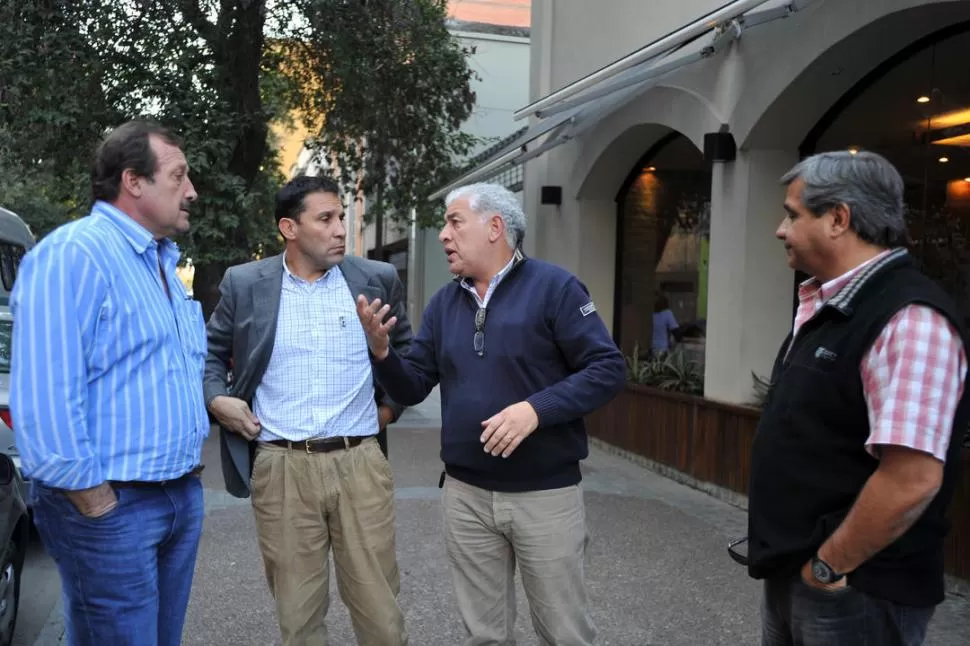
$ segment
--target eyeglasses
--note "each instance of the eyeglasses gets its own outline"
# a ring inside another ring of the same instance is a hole
[[[475,332],[473,340],[474,348],[475,351],[480,357],[484,355],[485,344],[484,343],[484,327],[486,316],[486,310],[484,307],[480,307],[477,311],[475,317]]]

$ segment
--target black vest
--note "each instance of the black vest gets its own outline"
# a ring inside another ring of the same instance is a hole
[[[878,463],[864,448],[870,429],[859,366],[865,354],[892,317],[905,306],[918,303],[932,307],[949,319],[969,350],[968,338],[952,300],[930,279],[919,271],[908,253],[898,249],[863,269],[803,326],[786,357],[791,337],[782,345],[772,373],[772,384],[753,443],[749,495],[749,573],[756,578],[788,576],[798,572],[843,520]],[[944,516],[956,483],[962,441],[970,419],[970,383],[957,407],[940,491],[917,522],[907,532],[848,576],[849,584],[873,596],[908,606],[935,606],[944,599],[943,540],[949,526]]]

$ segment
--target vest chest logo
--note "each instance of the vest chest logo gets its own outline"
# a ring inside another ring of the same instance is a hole
[[[820,345],[816,350],[814,354],[815,358],[828,361],[835,361],[838,355],[834,352]]]

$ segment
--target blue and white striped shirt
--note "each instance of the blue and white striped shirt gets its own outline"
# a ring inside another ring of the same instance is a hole
[[[207,339],[200,304],[187,295],[175,272],[180,251],[171,240],[154,241],[152,234],[121,211],[104,202],[97,202],[89,216],[61,227],[44,238],[22,261],[10,301],[14,316],[10,403],[17,445],[26,475],[48,486],[69,489],[90,488],[105,481],[162,480],[179,477],[200,463],[201,447],[209,426],[201,389]],[[159,256],[166,275],[170,298],[165,295],[159,269]]]
[[[285,439],[292,441],[338,436],[364,436],[377,434],[379,424],[374,394],[373,377],[365,334],[357,314],[354,298],[339,267],[333,267],[320,278],[311,283],[291,273],[284,260],[280,306],[275,340],[271,357],[254,397],[253,410],[262,427],[258,441]]]

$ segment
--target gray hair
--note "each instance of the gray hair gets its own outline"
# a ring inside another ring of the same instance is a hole
[[[878,154],[862,151],[855,152],[837,151],[816,154],[801,161],[781,178],[781,183],[787,185],[800,178],[805,183],[801,198],[808,210],[818,217],[839,204],[845,204],[850,210],[850,225],[861,240],[884,247],[903,246],[907,240],[903,195],[904,185],[901,175],[890,162]]]
[[[445,201],[446,206],[450,206],[455,200],[467,198],[472,211],[482,217],[494,214],[499,215],[504,222],[507,242],[512,249],[519,247],[524,240],[526,229],[526,219],[523,211],[515,194],[500,184],[488,183],[477,183],[456,188],[448,194]]]

